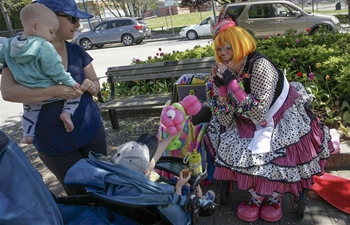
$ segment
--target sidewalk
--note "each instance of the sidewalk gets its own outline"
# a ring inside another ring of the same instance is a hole
[[[331,205],[314,192],[310,191],[306,191],[306,209],[304,213],[304,218],[299,218],[295,215],[298,209],[298,203],[294,203],[294,196],[290,194],[284,195],[282,198],[282,203],[283,217],[279,222],[273,223],[264,221],[260,219],[253,223],[245,222],[239,219],[236,212],[238,205],[249,197],[249,193],[238,190],[236,184],[233,182],[233,191],[230,195],[228,205],[221,205],[221,209],[217,211],[210,217],[200,217],[200,225],[243,225],[254,224],[259,225],[268,224],[291,225],[345,225],[350,224],[350,215],[342,212]],[[350,179],[350,170],[333,170],[329,173]],[[218,195],[216,184],[211,184],[208,188],[215,190]]]
[[[222,205],[220,210],[216,211],[211,217],[200,217],[200,225],[235,225],[254,224],[259,225],[268,224],[291,225],[346,225],[350,224],[350,215],[343,212],[337,209],[324,200],[317,194],[311,190],[306,192],[306,209],[304,213],[304,218],[299,218],[295,215],[298,209],[298,203],[294,203],[294,196],[290,194],[284,195],[282,198],[282,203],[283,217],[279,222],[273,223],[267,222],[260,219],[253,223],[245,222],[239,219],[236,213],[238,205],[249,197],[249,193],[241,191],[239,191],[235,183],[233,183],[233,190],[230,195],[228,205]],[[326,172],[349,179],[350,179],[350,143],[341,143],[341,151],[337,154],[331,156],[326,165]],[[211,189],[215,191],[217,195],[220,193],[218,186],[213,183],[203,190]]]

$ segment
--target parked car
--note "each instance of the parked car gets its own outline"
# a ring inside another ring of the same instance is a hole
[[[146,38],[146,34],[144,31],[145,27],[135,19],[128,17],[124,17],[122,18],[116,18],[110,19],[99,24],[92,30],[85,32],[79,34],[74,41],[79,44],[85,49],[88,50],[93,48],[93,46],[100,48],[105,44],[122,42],[125,46],[129,46],[134,44],[140,44]]]
[[[2,46],[3,45],[7,42],[8,38],[4,37],[0,37],[0,49]],[[0,73],[1,73],[3,66],[4,65],[0,63]]]
[[[218,21],[220,21],[226,17],[230,17],[236,20],[237,24],[245,29],[256,37],[261,38],[267,36],[276,36],[284,34],[286,30],[294,29],[298,32],[306,32],[311,35],[316,33],[319,28],[323,26],[333,32],[339,30],[340,26],[339,20],[335,16],[325,15],[314,13],[307,13],[292,3],[287,1],[258,1],[250,2],[244,1],[246,2],[232,3],[224,5],[219,15]]]
[[[147,38],[150,38],[152,36],[151,31],[149,28],[149,27],[145,20],[141,17],[136,17],[138,18],[135,18],[138,22],[144,26],[144,31],[146,34]]]
[[[194,40],[200,37],[207,36],[212,36],[210,23],[212,19],[213,20],[214,16],[210,16],[208,17],[198,24],[192,25],[182,28],[183,29],[179,32],[180,36],[185,37],[186,37],[190,40]]]

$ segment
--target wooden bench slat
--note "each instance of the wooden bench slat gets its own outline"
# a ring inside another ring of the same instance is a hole
[[[188,71],[192,70],[208,68],[209,69],[213,66],[213,62],[206,62],[200,64],[200,68],[197,64],[180,65],[169,67],[159,67],[149,68],[137,69],[125,71],[126,70],[110,71],[107,76],[112,76],[116,77],[121,76],[130,76],[144,74],[148,74],[152,77],[152,74],[170,72],[175,70],[178,71]]]
[[[145,106],[149,105],[150,106],[157,106],[161,105],[164,106],[164,105],[171,97],[171,93],[162,93],[164,94],[160,94],[140,95],[117,98],[99,105],[101,110],[106,109],[115,108],[118,110],[116,111],[128,110],[126,109],[132,107],[136,108]]]
[[[183,74],[198,73],[210,73],[210,70],[207,68],[203,68],[205,69],[199,69],[188,71],[189,70],[174,71],[163,73],[154,74],[151,76],[148,74],[137,75],[133,76],[113,77],[112,80],[114,82],[133,81],[136,80],[158,79],[163,78],[169,78],[173,77],[176,78],[182,76]]]
[[[213,57],[203,57],[205,58],[200,58],[181,60],[175,61],[176,62],[178,63],[174,64],[174,61],[173,61],[167,62],[160,62],[141,64],[128,65],[124,66],[108,67],[107,72],[108,74],[110,71],[127,70],[131,70],[149,68],[160,67],[164,67],[176,65],[182,65],[195,64],[207,62],[215,62],[215,58]]]

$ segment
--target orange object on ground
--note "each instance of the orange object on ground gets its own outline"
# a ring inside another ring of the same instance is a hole
[[[312,190],[318,194],[329,203],[338,209],[346,213],[350,214],[350,180],[345,178],[334,175],[325,172],[322,176],[313,176],[314,182],[312,186]]]

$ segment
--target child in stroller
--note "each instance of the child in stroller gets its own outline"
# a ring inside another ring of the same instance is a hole
[[[136,142],[134,141],[128,142],[120,146],[116,152],[111,159],[111,162],[116,163],[114,164],[122,165],[130,169],[143,173],[153,181],[160,181],[162,180],[158,174],[153,170],[156,164],[159,159],[163,154],[166,148],[170,143],[178,134],[171,135],[158,145],[158,138],[152,134],[146,133],[140,136]],[[190,192],[189,186],[185,184],[187,184],[191,177],[191,173],[187,172],[189,171],[185,169],[180,172],[180,173],[178,178],[175,178],[175,195],[189,194]],[[210,189],[203,197],[202,191],[200,186],[197,186],[197,195],[200,199],[201,205],[205,205],[209,203],[214,201],[215,197],[215,193]],[[173,183],[174,179],[169,182]]]
[[[89,159],[83,159],[77,162],[67,173],[65,180],[65,184],[79,184],[84,186],[86,190],[94,196],[98,198],[119,203],[130,208],[144,206],[155,206],[166,221],[172,224],[186,224],[190,223],[195,224],[195,213],[198,218],[200,210],[211,213],[220,207],[213,202],[215,194],[210,191],[202,197],[202,193],[199,186],[200,181],[205,179],[206,172],[203,176],[193,177],[190,175],[184,176],[182,170],[188,166],[181,161],[181,167],[175,162],[170,167],[178,167],[173,175],[179,175],[175,185],[168,185],[175,179],[170,179],[169,183],[159,182],[153,182],[149,178],[154,167],[157,167],[158,161],[164,164],[164,160],[160,159],[169,143],[178,135],[176,134],[170,136],[158,144],[158,138],[150,134],[143,134],[135,141],[131,141],[119,146],[116,153],[111,158],[90,152]],[[196,207],[194,211],[192,200],[195,200]],[[189,182],[192,187],[185,185]]]

